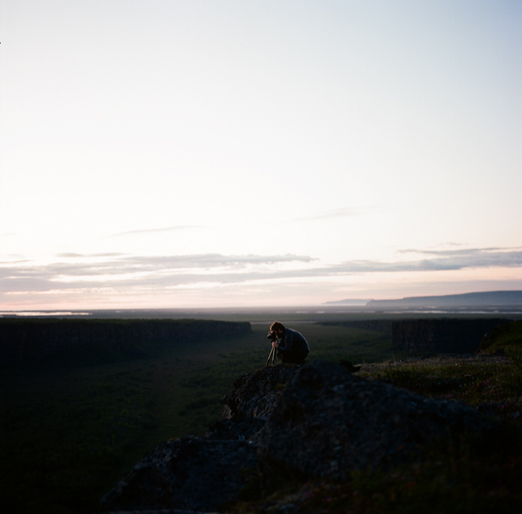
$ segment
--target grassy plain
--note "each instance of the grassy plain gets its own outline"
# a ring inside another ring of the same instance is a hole
[[[222,409],[220,398],[231,389],[233,381],[240,375],[264,366],[269,352],[266,336],[270,321],[253,323],[251,335],[223,340],[203,341],[174,349],[164,349],[153,357],[112,362],[78,360],[74,355],[68,360],[59,359],[42,365],[3,369],[0,377],[1,431],[0,455],[4,471],[0,504],[12,505],[17,513],[79,513],[97,511],[99,499],[157,444],[167,439],[191,435],[203,435],[207,427],[218,418]],[[356,362],[373,362],[394,358],[390,336],[379,332],[334,326],[321,326],[308,322],[304,313],[296,322],[287,324],[300,331],[307,337],[312,349],[310,359],[344,359]]]

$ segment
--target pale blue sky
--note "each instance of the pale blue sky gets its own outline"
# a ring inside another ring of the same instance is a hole
[[[346,298],[381,298],[522,288],[522,2],[501,0],[257,1],[2,0],[0,6],[0,304],[4,309],[49,308],[188,307],[315,304]]]

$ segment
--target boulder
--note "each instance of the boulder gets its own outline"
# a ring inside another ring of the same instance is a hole
[[[437,438],[454,439],[465,430],[489,429],[493,423],[481,417],[476,410],[463,404],[423,397],[385,383],[360,379],[341,366],[330,362],[314,362],[299,370],[286,386],[258,438],[258,454],[267,492],[274,490],[289,480],[300,480],[315,477],[323,477],[335,480],[346,480],[353,470],[369,468],[375,469],[417,458],[422,458],[422,447]]]
[[[221,420],[246,417],[267,419],[270,415],[272,411],[277,398],[287,382],[301,367],[294,365],[281,365],[266,367],[247,374],[240,377],[234,382],[234,389],[228,394],[223,397],[222,401],[225,405]]]
[[[253,440],[260,430],[265,426],[266,420],[258,418],[248,418],[237,418],[221,420],[210,426],[205,435],[208,439],[227,440]]]
[[[203,438],[184,438],[166,442],[157,446],[150,455],[134,467],[130,474],[102,499],[101,503],[104,510],[120,511],[172,509],[207,512],[216,510],[219,505],[235,500],[239,491],[247,484],[248,476],[244,470],[256,470],[258,466],[255,444],[243,441],[211,440]]]

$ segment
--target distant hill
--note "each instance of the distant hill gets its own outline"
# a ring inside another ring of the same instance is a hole
[[[366,308],[377,309],[388,309],[392,308],[397,309],[422,308],[439,308],[443,309],[452,308],[522,308],[522,291],[494,291],[490,292],[481,292],[451,295],[409,297],[393,300],[371,300],[366,304]]]
[[[323,305],[329,305],[333,306],[337,305],[352,306],[363,306],[367,304],[367,303],[371,301],[370,299],[343,299],[345,300],[333,301],[329,301],[324,303]]]

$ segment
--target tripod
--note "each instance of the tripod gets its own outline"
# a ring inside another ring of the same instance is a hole
[[[273,365],[276,363],[276,349],[272,346],[269,356],[266,363],[265,367],[269,365],[269,362],[272,366]]]

